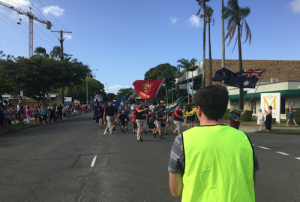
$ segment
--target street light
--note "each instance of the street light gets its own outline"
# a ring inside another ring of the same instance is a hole
[[[87,94],[86,101],[88,105],[88,77],[89,73],[88,71],[86,78],[86,96]],[[98,71],[98,69],[92,69],[90,70],[94,70]]]

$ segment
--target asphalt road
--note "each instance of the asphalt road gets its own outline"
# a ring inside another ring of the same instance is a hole
[[[135,201],[139,202],[170,201],[180,201],[180,198],[173,198],[169,192],[168,181],[168,173],[167,169],[170,151],[174,139],[174,135],[166,135],[164,140],[154,138],[151,134],[143,135],[144,142],[136,142],[136,136],[131,133],[132,125],[129,126],[129,131],[122,133],[119,126],[113,135],[103,135],[103,131],[92,120],[92,114],[89,113],[64,120],[60,123],[35,127],[0,137],[0,201],[37,201],[50,202],[85,201],[92,202],[96,201],[115,202]],[[300,136],[257,134],[249,134],[254,145],[261,169],[257,174],[256,195],[258,202],[286,202],[299,201],[300,197],[300,160],[294,157],[300,157]]]

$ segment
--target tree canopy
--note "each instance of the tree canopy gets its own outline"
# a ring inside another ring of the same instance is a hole
[[[134,89],[131,88],[123,88],[119,89],[119,90],[116,96],[115,95],[115,99],[117,99],[124,95],[128,94],[130,96],[132,94],[132,90]]]

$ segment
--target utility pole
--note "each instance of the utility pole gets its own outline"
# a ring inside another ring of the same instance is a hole
[[[63,37],[63,33],[71,33],[73,32],[66,31],[60,30],[62,31],[51,31],[54,32],[60,32],[60,39],[59,39],[61,46],[60,58],[62,62],[64,60],[63,47],[63,43],[65,39]],[[61,89],[61,100],[63,106],[64,103],[64,87],[62,84]]]

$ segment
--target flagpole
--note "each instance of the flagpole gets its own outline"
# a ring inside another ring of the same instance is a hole
[[[255,91],[252,96],[249,103],[248,104],[245,110],[246,112],[253,98],[257,91],[258,87],[259,87],[261,82],[263,79],[263,78],[269,67],[269,64],[267,64],[267,67],[261,78],[257,87],[256,87]],[[243,114],[241,120],[242,120],[245,114]]]

